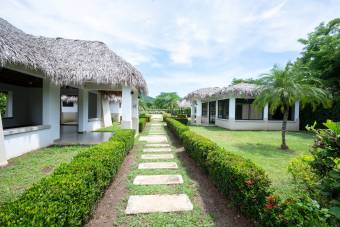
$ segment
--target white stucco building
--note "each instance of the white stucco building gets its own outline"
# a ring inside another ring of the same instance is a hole
[[[191,103],[191,115],[192,123],[199,125],[215,125],[224,128],[234,130],[281,130],[283,115],[278,109],[275,113],[270,113],[268,104],[261,110],[256,109],[253,103],[257,93],[257,86],[253,84],[249,84],[241,83],[242,84],[232,85],[227,87],[221,88],[216,87],[199,89],[190,93],[186,97]],[[299,131],[299,102],[296,102],[294,106],[290,108],[287,125],[287,130],[294,131]]]
[[[5,93],[8,99],[6,113],[0,121],[0,166],[6,165],[8,159],[21,155],[29,151],[41,148],[52,144],[61,137],[63,124],[69,122],[74,124],[75,133],[83,133],[112,125],[109,100],[102,94],[121,93],[121,127],[135,129],[138,133],[138,98],[141,93],[147,93],[147,85],[141,74],[137,69],[110,50],[103,42],[39,37],[27,34],[0,18],[0,92]],[[61,96],[72,96],[77,97],[77,102],[69,106],[61,100]]]

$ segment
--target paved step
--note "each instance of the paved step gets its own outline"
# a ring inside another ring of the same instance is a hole
[[[159,144],[155,143],[153,144],[145,144],[145,147],[170,147],[170,145],[168,144]]]
[[[183,179],[181,175],[139,175],[134,179],[133,184],[138,185],[158,185],[179,184],[183,184]]]
[[[166,133],[164,132],[149,132],[148,135],[166,135]]]
[[[144,162],[146,163],[141,163],[138,165],[138,169],[178,169],[177,163],[173,162]]]
[[[141,156],[141,159],[147,160],[151,160],[154,159],[152,160],[163,159],[174,159],[174,155],[172,154],[145,154]]]
[[[170,147],[163,147],[157,148],[153,147],[151,148],[145,148],[144,147],[143,152],[149,153],[158,152],[170,152],[172,151]]]
[[[139,141],[145,141],[149,143],[168,143],[168,140],[166,136],[164,135],[148,135],[146,136],[140,136]]]
[[[127,207],[125,211],[126,214],[151,213],[160,212],[190,211],[194,208],[190,200],[186,194],[168,195],[164,195],[138,195],[130,196],[129,198]]]

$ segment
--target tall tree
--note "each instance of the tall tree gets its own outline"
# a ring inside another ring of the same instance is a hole
[[[313,76],[320,79],[324,86],[332,92],[333,96],[333,106],[329,110],[321,108],[312,114],[310,110],[312,107],[308,107],[301,113],[302,125],[303,127],[307,124],[313,124],[315,120],[319,123],[324,122],[328,119],[332,119],[335,121],[340,121],[340,17],[332,20],[326,24],[322,23],[312,32],[308,35],[307,39],[301,39],[298,41],[304,45],[302,53],[295,63],[299,67],[303,66],[314,72]]]
[[[162,92],[161,94],[156,97],[154,101],[154,106],[155,104],[156,108],[164,109],[168,109],[173,110],[173,109],[178,107],[178,102],[180,99],[176,92]]]
[[[293,67],[292,63],[288,63],[285,68],[279,68],[278,66],[274,66],[270,73],[262,75],[261,80],[261,92],[256,98],[254,103],[257,107],[262,108],[267,104],[269,104],[271,112],[275,112],[278,108],[283,113],[282,130],[282,138],[281,149],[288,149],[286,142],[286,129],[289,112],[289,107],[292,107],[296,101],[300,101],[301,109],[307,104],[310,104],[314,109],[321,104],[327,108],[330,104],[330,96],[327,91],[319,87],[320,85],[320,81],[314,78],[309,71],[304,68]]]

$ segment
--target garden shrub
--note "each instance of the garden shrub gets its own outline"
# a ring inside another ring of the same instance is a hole
[[[96,204],[113,178],[116,174],[128,151],[132,148],[134,139],[134,130],[117,130],[115,134],[109,141],[90,147],[86,147],[69,163],[60,165],[52,175],[44,178],[22,194],[18,199],[3,205],[0,209],[0,226],[82,226],[90,216]]]
[[[139,119],[139,132],[142,132],[144,129],[146,125],[147,120],[145,119],[147,118],[141,117]]]
[[[189,119],[185,116],[186,117],[181,117],[177,116],[175,117],[174,118],[174,119],[180,122],[185,125],[187,125],[189,121]]]
[[[172,131],[181,141],[182,139],[182,135],[184,132],[189,130],[189,127],[172,118],[168,117],[166,119],[167,125],[171,132]]]
[[[151,115],[144,113],[142,113],[138,116],[141,118],[145,118],[146,120],[146,122],[150,122],[151,120]]]

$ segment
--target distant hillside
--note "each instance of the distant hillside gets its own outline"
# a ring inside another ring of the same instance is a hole
[[[150,96],[142,96],[141,99],[146,103],[153,103],[155,99],[156,98],[154,98]]]

